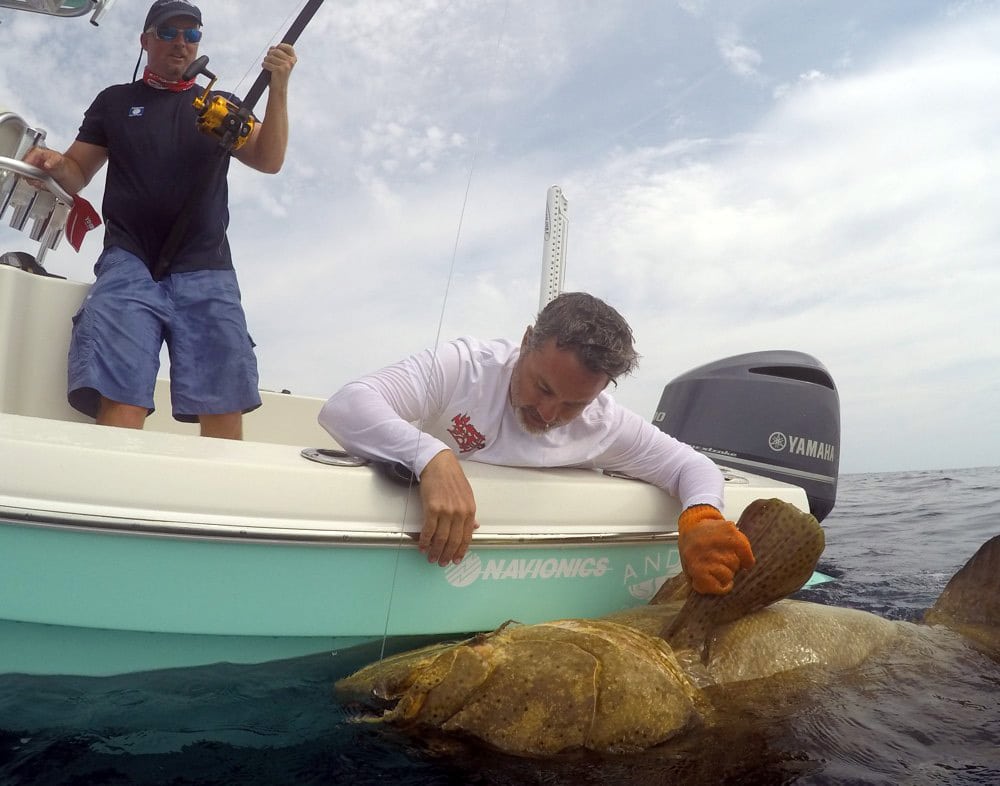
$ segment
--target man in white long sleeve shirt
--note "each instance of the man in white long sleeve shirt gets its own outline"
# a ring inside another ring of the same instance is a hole
[[[683,512],[679,521],[681,561],[697,591],[718,594],[730,591],[735,572],[754,563],[747,539],[721,515],[723,482],[719,469],[707,458],[616,403],[606,389],[609,384],[638,365],[631,329],[619,313],[602,301],[585,293],[564,293],[548,304],[517,346],[506,340],[480,341],[465,337],[445,344],[435,353],[427,350],[346,385],[325,403],[318,421],[345,449],[367,458],[403,463],[419,477],[424,520],[419,544],[430,560],[444,566],[463,559],[477,526],[474,494],[460,464],[460,459],[520,467],[585,467],[621,471],[656,485],[681,501]]]

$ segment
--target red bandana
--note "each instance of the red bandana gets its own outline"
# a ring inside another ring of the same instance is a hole
[[[188,80],[171,81],[164,78],[153,72],[146,65],[143,76],[143,81],[150,86],[159,89],[167,90],[173,92],[181,92],[187,90],[195,84],[195,77]]]

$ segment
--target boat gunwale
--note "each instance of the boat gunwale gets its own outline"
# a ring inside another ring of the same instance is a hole
[[[325,530],[247,526],[162,520],[137,519],[41,510],[0,505],[0,526],[20,526],[99,534],[129,535],[187,540],[321,546],[398,548],[403,545],[416,545],[418,533],[402,531],[363,531],[355,529],[329,529]],[[509,548],[513,546],[539,547],[546,546],[604,546],[656,544],[677,541],[678,532],[623,531],[555,534],[550,532],[478,533],[473,536],[472,548]]]

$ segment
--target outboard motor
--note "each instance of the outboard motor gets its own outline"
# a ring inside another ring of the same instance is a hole
[[[777,350],[738,355],[710,363],[683,374],[666,385],[653,421],[663,431],[690,445],[720,464],[802,487],[807,495],[811,512],[820,522],[834,508],[838,478],[840,442],[839,396],[829,371],[815,358],[802,352]]]

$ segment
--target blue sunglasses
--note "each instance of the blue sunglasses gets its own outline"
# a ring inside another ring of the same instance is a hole
[[[179,33],[182,33],[186,43],[193,44],[200,42],[202,35],[202,31],[195,28],[180,29],[176,27],[162,25],[156,27],[154,31],[156,36],[159,40],[167,42],[174,41],[177,37]]]

